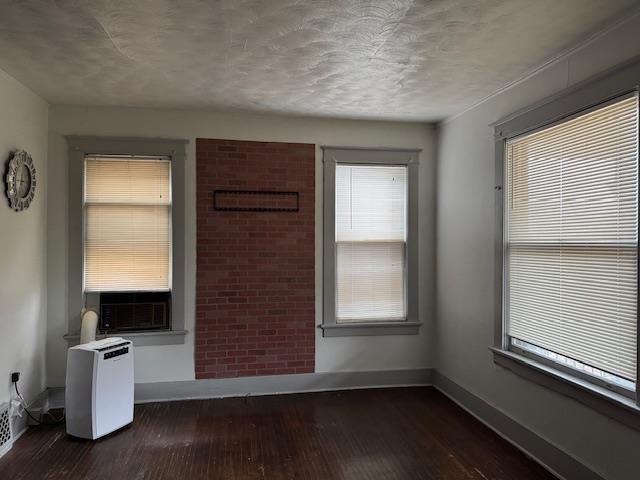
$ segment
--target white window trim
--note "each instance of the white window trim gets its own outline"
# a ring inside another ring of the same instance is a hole
[[[68,149],[68,200],[67,204],[68,222],[68,293],[67,297],[68,319],[68,333],[64,337],[69,343],[77,343],[79,337],[81,309],[85,306],[85,296],[83,290],[83,192],[85,156],[93,154],[116,155],[166,156],[171,159],[172,219],[172,308],[171,329],[167,331],[148,331],[116,334],[133,341],[136,346],[183,344],[187,333],[184,328],[185,294],[185,168],[186,153],[184,148],[188,140],[112,137],[67,136]]]
[[[585,376],[542,361],[534,355],[510,346],[505,324],[503,295],[505,274],[504,269],[504,178],[505,146],[506,140],[560,121],[565,121],[608,102],[640,89],[640,60],[635,59],[567,89],[524,110],[516,113],[492,125],[495,129],[495,315],[494,344],[491,348],[495,363],[525,378],[576,400],[633,428],[640,430],[639,381],[636,381],[636,391],[633,399],[626,394],[617,392],[615,388],[606,388]],[[640,354],[638,360],[640,367]]]
[[[321,326],[324,337],[372,335],[414,335],[418,333],[421,323],[418,318],[419,267],[418,252],[418,205],[419,193],[418,160],[420,149],[396,149],[341,147],[323,146],[324,178],[324,221],[323,262],[323,321]],[[335,313],[335,276],[336,272],[335,223],[335,170],[338,163],[357,165],[407,165],[408,194],[407,237],[406,247],[407,251],[407,318],[402,321],[384,321],[349,323],[337,323]]]

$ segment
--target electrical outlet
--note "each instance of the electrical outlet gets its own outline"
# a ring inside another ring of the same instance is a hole
[[[17,383],[19,380],[20,376],[20,372],[12,372],[11,375],[11,379],[12,383]]]

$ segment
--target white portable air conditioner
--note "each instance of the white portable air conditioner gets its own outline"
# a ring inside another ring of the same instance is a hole
[[[133,422],[134,379],[133,352],[131,341],[113,337],[75,346],[68,350],[65,397],[66,423],[67,434],[88,439],[96,439]]]

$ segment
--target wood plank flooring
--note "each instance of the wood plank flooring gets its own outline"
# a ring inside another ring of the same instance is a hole
[[[410,479],[445,480],[534,480],[555,478],[432,387],[383,389],[158,403],[136,405],[134,424],[97,441],[79,440],[66,435],[63,426],[32,427],[0,461],[0,479],[100,479],[119,480],[142,479],[254,479],[258,480],[297,479],[399,480]]]

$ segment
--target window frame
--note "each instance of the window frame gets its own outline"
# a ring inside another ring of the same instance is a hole
[[[142,138],[77,136],[65,136],[68,144],[68,190],[69,196],[67,205],[68,221],[67,231],[68,235],[68,292],[67,296],[68,318],[68,333],[64,338],[72,343],[77,341],[81,323],[80,312],[86,305],[95,306],[87,299],[83,288],[84,242],[84,179],[85,159],[87,155],[113,155],[158,156],[169,157],[171,164],[171,189],[172,193],[171,216],[171,237],[172,241],[171,262],[171,291],[172,299],[171,328],[167,330],[152,330],[136,332],[116,332],[110,333],[130,339],[137,346],[183,344],[187,333],[184,328],[185,290],[185,246],[186,242],[185,207],[185,165],[187,140],[173,139],[158,139]]]
[[[324,337],[333,337],[370,335],[416,335],[421,325],[418,309],[419,278],[418,224],[419,181],[418,170],[420,149],[396,149],[323,146],[324,191],[323,270],[323,320],[321,326]],[[406,319],[398,321],[378,321],[338,323],[335,316],[336,262],[335,219],[335,172],[337,164],[353,165],[406,166],[407,170],[407,229],[406,252]]]
[[[562,364],[553,364],[532,353],[511,346],[507,333],[505,313],[507,300],[504,295],[506,275],[504,216],[506,142],[510,139],[564,122],[615,101],[640,90],[640,60],[634,59],[584,82],[579,83],[491,125],[494,129],[495,163],[495,308],[494,343],[491,347],[495,363],[512,371],[517,374],[562,394],[566,395],[632,427],[640,430],[640,379],[636,378],[636,392],[631,395],[588,375],[562,368]],[[640,373],[640,355],[637,355],[638,369]],[[640,345],[640,327],[636,344]]]

